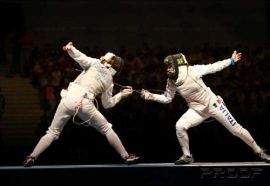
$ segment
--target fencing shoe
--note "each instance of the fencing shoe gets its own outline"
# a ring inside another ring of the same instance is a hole
[[[266,150],[262,149],[259,153],[255,153],[257,156],[261,158],[264,162],[269,163],[270,163],[270,154],[269,156],[266,152]]]
[[[35,157],[31,156],[27,156],[25,160],[23,162],[23,166],[25,167],[29,167],[33,166],[35,161]]]
[[[129,165],[133,164],[137,164],[138,162],[139,157],[134,154],[129,154],[129,156],[125,159],[125,163]]]
[[[194,160],[192,156],[193,155],[188,156],[184,155],[182,156],[177,160],[175,161],[175,165],[190,164],[194,162]]]

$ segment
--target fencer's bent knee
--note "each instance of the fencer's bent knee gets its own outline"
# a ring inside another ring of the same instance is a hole
[[[176,131],[181,132],[186,130],[186,128],[180,124],[176,124],[175,128],[176,126]]]
[[[58,139],[60,134],[58,134],[54,133],[49,130],[45,133],[49,136],[50,136],[50,138],[54,141]]]
[[[188,121],[184,118],[180,118],[182,119],[178,120],[175,126],[176,127],[176,131],[181,131],[186,130],[190,127],[188,127],[189,125]]]
[[[182,124],[181,122],[177,122],[175,128],[176,126],[176,134],[178,138],[180,138],[184,137],[186,133],[186,129]]]
[[[187,128],[185,128],[183,121],[186,121],[181,119],[176,123],[176,127],[175,125],[176,129],[176,133],[178,137],[180,137],[184,136],[184,135],[186,132]]]
[[[52,137],[54,139],[52,140],[57,140],[59,138],[60,134],[60,132],[51,128],[49,128],[46,133]]]

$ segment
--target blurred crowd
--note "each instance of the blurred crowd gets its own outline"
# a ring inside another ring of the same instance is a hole
[[[155,50],[151,48],[146,42],[137,51],[133,52],[128,51],[126,46],[122,46],[114,52],[125,59],[125,68],[121,76],[115,79],[115,88],[119,90],[120,85],[129,85],[138,91],[143,88],[153,90],[162,93],[165,89],[166,81],[166,77],[163,60],[166,55],[182,52],[185,55],[190,64],[207,64],[230,57],[233,50],[237,50],[243,53],[242,61],[234,66],[229,67],[218,73],[211,75],[205,76],[206,84],[216,92],[222,96],[225,101],[231,106],[233,111],[237,112],[240,117],[263,115],[269,104],[270,96],[269,86],[270,82],[269,69],[270,47],[259,47],[252,50],[246,47],[230,48],[211,48],[206,46],[201,48],[190,49],[184,48],[159,49]],[[79,73],[81,69],[76,62],[71,59],[68,55],[61,50],[61,46],[54,47],[47,43],[43,48],[36,47],[32,50],[29,58],[30,62],[29,70],[26,74],[32,79],[32,84],[39,90],[41,103],[47,116],[52,116],[58,104],[61,89],[67,87],[69,82],[73,80]],[[106,50],[98,47],[89,48],[88,46],[80,49],[84,53],[90,57],[99,58],[107,52]],[[135,95],[127,99],[135,100],[125,106],[129,107],[139,108],[143,107],[141,101],[135,101],[140,97]],[[182,101],[180,106],[177,101],[170,105],[172,110],[181,110],[180,112],[187,110]],[[135,111],[141,112],[142,108]]]

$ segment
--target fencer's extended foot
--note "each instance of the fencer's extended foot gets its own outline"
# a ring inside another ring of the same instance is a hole
[[[25,167],[29,167],[33,166],[35,161],[35,157],[29,156],[27,156],[25,160],[23,162],[23,166]]]
[[[194,162],[194,160],[192,156],[193,155],[188,156],[184,155],[182,156],[177,160],[175,161],[175,165],[190,164]]]
[[[254,153],[261,158],[264,162],[269,163],[270,163],[270,155],[269,155],[265,152],[267,151],[263,149],[258,153]]]
[[[129,154],[129,156],[125,159],[125,163],[129,165],[133,164],[137,164],[138,162],[139,157],[134,154]]]

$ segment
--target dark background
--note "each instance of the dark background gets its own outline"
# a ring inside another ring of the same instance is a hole
[[[19,67],[22,48],[29,45],[32,50],[39,48],[43,49],[42,54],[43,58],[47,57],[56,63],[62,55],[68,60],[68,56],[61,52],[61,47],[69,41],[73,41],[76,47],[92,57],[99,57],[109,50],[114,52],[125,58],[127,67],[116,82],[125,85],[129,84],[135,89],[147,88],[145,89],[165,90],[166,78],[163,68],[162,61],[165,56],[174,52],[184,52],[191,64],[200,63],[211,63],[231,56],[233,50],[240,50],[243,54],[243,60],[238,66],[234,66],[216,74],[205,77],[205,82],[211,87],[213,91],[222,96],[234,117],[250,132],[258,143],[266,149],[270,149],[268,114],[269,114],[269,58],[270,54],[269,41],[270,15],[269,11],[270,5],[268,0],[210,0],[206,1],[194,0],[170,0],[166,1],[158,0],[130,1],[118,0],[112,1],[98,0],[70,0],[64,1],[60,0],[20,1],[0,1],[0,18],[1,22],[0,37],[0,62],[1,68],[7,66],[5,40],[13,33],[13,49],[15,62]],[[180,96],[176,96],[173,103],[167,105],[141,100],[138,94],[134,93],[131,97],[124,100],[112,109],[104,110],[99,102],[99,109],[113,125],[115,130],[122,140],[128,151],[138,154],[141,158],[141,162],[172,162],[182,154],[175,133],[175,124],[187,108],[186,104]],[[65,128],[60,138],[40,156],[38,164],[83,164],[106,163],[122,163],[121,159],[109,145],[104,137],[92,128],[79,126],[70,122]],[[196,161],[258,161],[250,148],[237,138],[232,135],[219,123],[211,120],[189,130],[191,150]],[[45,133],[53,115],[53,109],[48,110],[48,106],[43,99],[44,114],[41,118],[33,143],[16,146],[9,146],[7,141],[2,138],[1,155],[1,165],[18,165],[31,152],[39,138]],[[31,74],[33,62],[21,76],[28,78],[38,90],[43,89]],[[21,42],[22,38],[26,33],[31,39],[30,44]],[[51,50],[49,57],[45,55],[46,49]],[[77,75],[75,71],[73,76],[68,79],[71,81]],[[60,87],[55,92],[59,96]]]

